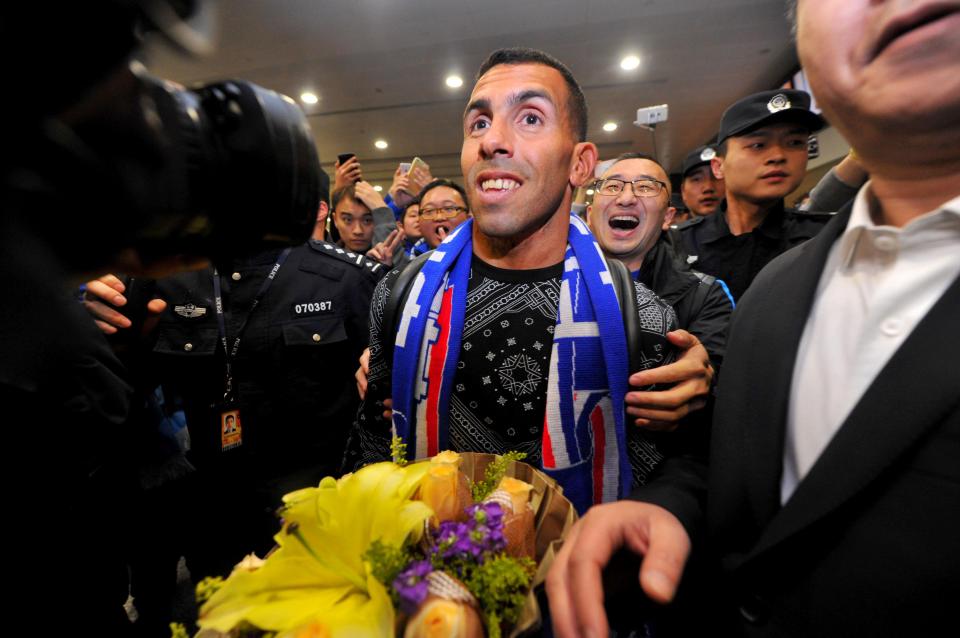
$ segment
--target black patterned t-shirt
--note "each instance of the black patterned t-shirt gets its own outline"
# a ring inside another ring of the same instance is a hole
[[[539,468],[549,369],[563,270],[562,262],[546,268],[531,270],[504,270],[485,263],[473,256],[471,266],[460,351],[449,407],[449,449],[502,454],[509,451],[526,452],[526,461]],[[371,303],[368,393],[359,410],[343,466],[347,470],[390,458],[390,422],[382,417],[382,398],[389,396],[391,379],[383,347],[392,347],[393,339],[381,336],[385,303],[400,271],[393,270],[378,284]],[[640,283],[635,284],[642,329],[651,337],[662,337],[663,350],[656,344],[649,354],[649,368],[668,361],[666,333],[677,325],[674,311]],[[636,484],[642,481],[663,457],[654,443],[634,428],[629,426],[628,451]]]

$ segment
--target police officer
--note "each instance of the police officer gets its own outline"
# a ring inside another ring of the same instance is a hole
[[[725,182],[714,175],[711,166],[711,161],[716,155],[716,147],[712,145],[705,145],[692,150],[684,159],[681,168],[681,195],[683,203],[694,218],[713,214],[719,207],[725,193]]]
[[[726,182],[726,197],[717,214],[692,219],[679,226],[682,242],[690,263],[699,270],[726,281],[735,300],[739,300],[758,272],[777,255],[817,234],[831,215],[806,213],[785,209],[783,198],[797,187],[806,173],[808,135],[824,127],[822,118],[810,110],[810,96],[802,91],[782,89],[753,94],[733,104],[722,115],[716,155],[710,160],[714,175]]]
[[[154,554],[165,549],[175,562],[163,565],[147,554],[148,573],[134,573],[135,595],[160,617],[150,621],[164,627],[164,597],[173,594],[169,579],[175,579],[177,557],[184,554],[195,582],[208,575],[225,575],[247,552],[263,555],[272,545],[277,526],[276,512],[285,493],[316,484],[325,476],[338,473],[348,428],[358,405],[353,376],[356,360],[367,344],[369,303],[376,284],[388,267],[330,243],[312,240],[295,247],[269,250],[251,258],[234,260],[198,271],[179,274],[157,281],[155,296],[166,302],[156,327],[132,355],[138,384],[147,389],[161,385],[165,399],[182,405],[191,439],[187,458],[197,471],[166,486],[168,497],[153,500],[168,504],[169,511],[145,515],[160,526],[165,515],[177,523],[165,532],[180,538],[152,538]],[[88,283],[88,294],[126,306],[125,289],[115,277]],[[106,327],[127,327],[131,324],[100,300],[86,304]]]

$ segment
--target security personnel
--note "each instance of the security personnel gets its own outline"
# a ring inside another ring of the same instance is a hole
[[[694,218],[712,214],[718,210],[725,193],[725,182],[714,175],[711,166],[711,161],[716,155],[716,147],[712,145],[706,145],[697,148],[690,152],[684,159],[681,166],[681,187],[680,192],[683,203]]]
[[[165,399],[183,408],[191,441],[186,457],[197,471],[166,483],[161,494],[153,497],[157,512],[142,512],[138,525],[149,551],[138,554],[133,570],[135,597],[154,614],[148,621],[165,629],[167,599],[173,595],[177,557],[184,555],[195,582],[210,575],[224,575],[245,555],[253,551],[262,556],[271,548],[278,524],[276,513],[286,492],[317,484],[324,476],[338,474],[348,429],[358,405],[354,376],[357,359],[367,344],[369,304],[374,287],[388,267],[330,243],[313,240],[292,248],[275,248],[256,256],[158,280],[153,295],[167,302],[156,327],[131,356],[138,387],[148,390],[161,385]],[[87,289],[105,298],[91,283]]]
[[[822,118],[810,110],[810,96],[802,91],[782,89],[753,94],[733,104],[722,115],[716,155],[710,160],[714,174],[725,181],[726,197],[717,214],[690,219],[679,226],[682,243],[690,264],[699,270],[725,281],[737,302],[759,271],[772,259],[786,250],[815,236],[831,216],[827,214],[804,213],[784,208],[784,197],[795,189],[806,174],[808,136],[824,126]]]

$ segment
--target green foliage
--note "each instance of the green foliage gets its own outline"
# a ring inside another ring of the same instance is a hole
[[[207,577],[202,580],[196,585],[195,596],[198,605],[201,605],[211,598],[225,583],[224,578],[218,576],[216,577]]]
[[[513,461],[520,461],[527,457],[526,453],[512,451],[502,455],[498,455],[495,460],[488,465],[485,471],[485,476],[484,480],[477,482],[472,485],[472,493],[474,502],[481,502],[494,491],[505,474],[509,463]]]
[[[477,599],[487,624],[487,637],[496,638],[500,636],[500,622],[515,623],[522,610],[536,570],[536,564],[528,558],[514,558],[502,554],[486,561],[470,570],[466,575],[465,585]]]
[[[393,434],[391,442],[391,455],[393,462],[402,467],[408,464],[407,455],[407,444],[399,437]]]
[[[380,539],[375,539],[363,555],[363,559],[370,563],[373,576],[388,589],[395,606],[397,602],[397,595],[392,586],[398,574],[414,559],[408,547],[397,547],[383,543]]]

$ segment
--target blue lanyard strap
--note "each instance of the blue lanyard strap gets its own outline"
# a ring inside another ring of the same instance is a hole
[[[237,331],[232,347],[228,347],[219,274],[216,267],[213,272],[213,282],[215,297],[215,306],[219,338],[225,354],[225,385],[224,400],[228,399],[232,394],[233,388],[232,368],[231,364],[239,349],[242,335],[248,324],[251,317],[273,282],[279,270],[291,251],[291,247],[287,247],[279,255],[276,262],[261,285],[254,298],[249,311],[243,319]]]

